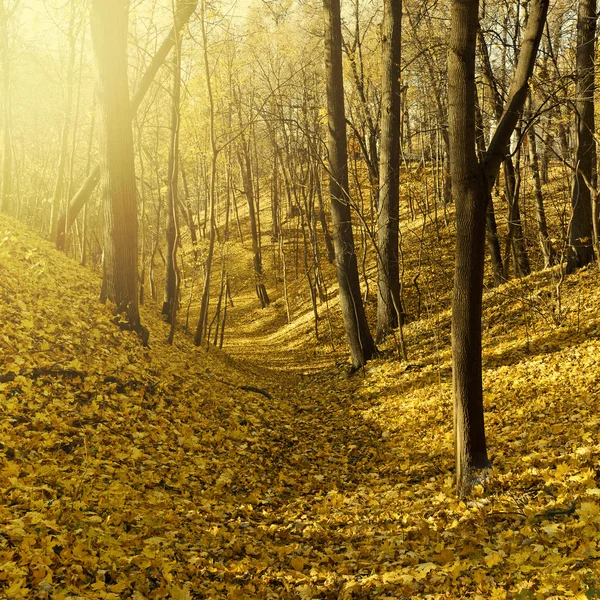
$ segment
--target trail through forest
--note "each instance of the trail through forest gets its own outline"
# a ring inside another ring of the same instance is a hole
[[[167,327],[150,307],[141,314],[151,336],[149,349],[142,347],[136,335],[115,325],[109,307],[97,303],[98,279],[14,221],[2,215],[0,223],[1,420],[0,437],[0,598],[304,598],[501,598],[594,597],[600,592],[599,551],[600,505],[598,428],[600,323],[597,274],[589,270],[564,286],[564,324],[553,323],[546,295],[552,280],[548,271],[524,284],[516,282],[486,295],[486,409],[494,466],[469,503],[457,501],[453,488],[452,423],[447,312],[406,326],[412,362],[403,364],[387,354],[350,378],[336,356],[314,351],[304,325],[269,329],[276,312],[262,311],[251,325],[233,321],[229,353],[195,348],[180,332],[173,347],[166,345]],[[248,310],[241,297],[236,310]]]

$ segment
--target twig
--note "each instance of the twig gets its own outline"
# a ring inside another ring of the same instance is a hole
[[[273,399],[272,395],[268,392],[260,388],[254,386],[244,385],[240,386],[229,381],[218,378],[214,379],[219,382],[232,388],[256,393],[262,395],[271,401]]]

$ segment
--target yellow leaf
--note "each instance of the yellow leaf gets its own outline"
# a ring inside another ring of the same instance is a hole
[[[558,530],[558,525],[556,524],[550,524],[543,527],[542,528],[542,529],[548,536],[553,537],[557,534]]]
[[[581,507],[577,510],[577,514],[585,521],[591,521],[598,517],[600,513],[600,506],[593,502],[582,502]]]
[[[420,580],[425,579],[428,573],[438,568],[437,564],[430,562],[417,565],[415,569],[416,570],[415,579]]]
[[[454,560],[454,554],[450,549],[446,548],[444,548],[439,554],[436,558],[438,559],[440,563],[444,564],[455,561]]]
[[[489,551],[484,560],[488,567],[493,567],[502,562],[503,556],[502,552],[494,551]]]
[[[383,583],[395,584],[402,583],[410,583],[413,579],[411,576],[406,574],[400,570],[395,570],[387,572],[382,575],[382,579]]]
[[[182,588],[177,585],[173,585],[170,592],[170,597],[174,600],[191,600],[192,596],[191,595],[189,582],[184,584],[184,587]]]
[[[295,570],[300,571],[304,570],[305,563],[304,559],[299,556],[295,556],[291,561],[292,566]]]

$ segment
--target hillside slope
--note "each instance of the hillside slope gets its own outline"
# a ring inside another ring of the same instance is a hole
[[[166,346],[166,326],[148,309],[142,315],[151,335],[149,349],[113,324],[109,308],[97,303],[98,280],[15,222],[0,215],[0,598],[258,598],[503,598],[594,597],[600,587],[600,464],[600,277],[590,269],[563,283],[560,312],[549,296],[555,284],[549,271],[486,293],[486,410],[493,470],[472,502],[458,502],[453,495],[451,392],[447,310],[406,327],[411,363],[403,364],[390,357],[372,361],[366,370],[348,379],[332,360],[302,363],[308,352],[270,359],[270,348],[285,338],[292,347],[306,348],[307,327],[290,328],[287,334],[267,328],[272,314],[265,310],[262,322],[237,321],[231,332],[235,361],[220,352],[195,349],[181,332],[174,347]]]

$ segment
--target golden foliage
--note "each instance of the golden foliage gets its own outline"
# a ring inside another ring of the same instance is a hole
[[[599,388],[600,328],[599,276],[587,270],[565,284],[564,321],[558,326],[545,311],[543,294],[552,278],[548,273],[487,293],[485,371],[487,423],[494,466],[469,502],[458,502],[453,492],[451,381],[447,336],[448,313],[407,325],[412,364],[381,358],[350,379],[333,366],[309,368],[306,348],[258,346],[270,333],[238,321],[235,334],[262,350],[252,361],[196,349],[181,336],[174,348],[164,344],[166,328],[149,310],[142,315],[151,332],[150,348],[142,348],[134,334],[117,329],[108,308],[96,303],[98,281],[13,221],[0,216],[0,356],[3,380],[0,384],[0,596],[7,598],[174,598],[502,598],[594,597],[600,584]],[[274,400],[237,388],[242,384],[267,388]],[[288,366],[269,360],[276,350],[287,354]]]

